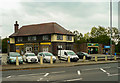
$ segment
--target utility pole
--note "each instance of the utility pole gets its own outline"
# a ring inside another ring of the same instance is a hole
[[[110,49],[111,61],[112,59],[112,0],[110,0],[110,34],[111,32],[110,37]]]

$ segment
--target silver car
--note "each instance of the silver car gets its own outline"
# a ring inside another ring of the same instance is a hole
[[[50,61],[52,55],[53,63],[57,62],[56,61],[56,58],[52,53],[48,52],[39,52],[37,56],[39,61],[40,61],[40,57],[43,56],[43,61],[44,63],[49,62],[50,62]]]

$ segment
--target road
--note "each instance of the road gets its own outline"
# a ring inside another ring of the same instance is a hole
[[[57,82],[55,83],[59,82],[59,83],[63,82],[80,81],[118,81],[118,77],[120,73],[120,71],[118,74],[118,70],[120,70],[120,66],[119,68],[118,63],[110,63],[108,64],[103,64],[91,65],[75,66],[71,67],[53,68],[37,69],[29,70],[19,70],[3,71],[2,74],[2,80],[5,81],[38,81],[53,82]]]

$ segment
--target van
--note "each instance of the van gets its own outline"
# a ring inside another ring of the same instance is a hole
[[[70,56],[70,61],[75,61],[76,63],[79,59],[79,57],[71,50],[58,50],[58,56],[59,60],[68,60],[68,56]]]

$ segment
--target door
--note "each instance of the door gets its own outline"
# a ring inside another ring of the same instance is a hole
[[[43,52],[48,52],[48,47],[43,47]]]
[[[32,47],[26,47],[26,53],[31,53],[32,51]]]

